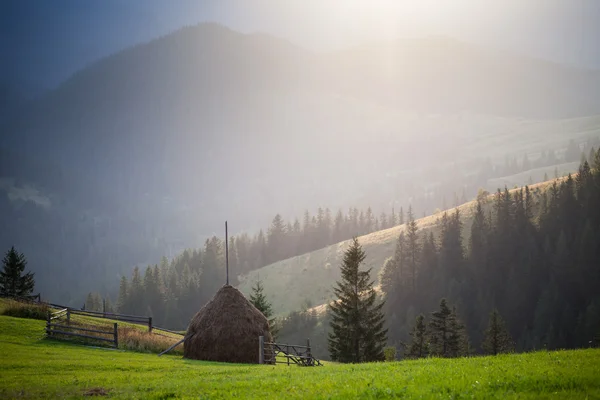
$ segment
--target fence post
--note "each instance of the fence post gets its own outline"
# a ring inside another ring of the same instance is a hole
[[[152,325],[152,317],[149,317],[148,323],[149,333],[153,332],[152,331],[153,326]]]
[[[259,336],[259,364],[264,364],[265,360],[264,359],[264,336]]]
[[[289,345],[286,345],[286,352],[287,364],[289,367],[290,363],[289,350]]]
[[[118,348],[118,324],[116,323],[114,323],[114,342],[115,348]]]
[[[50,336],[51,334],[51,313],[52,312],[48,311],[47,318],[46,332],[47,336]]]
[[[67,324],[70,325],[70,309],[67,309]]]

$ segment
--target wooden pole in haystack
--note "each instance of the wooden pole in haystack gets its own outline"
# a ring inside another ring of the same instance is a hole
[[[229,285],[229,281],[228,262],[228,232],[227,221],[225,221],[225,233],[226,257],[226,285]]]

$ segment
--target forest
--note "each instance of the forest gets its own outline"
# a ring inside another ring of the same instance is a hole
[[[528,186],[512,193],[505,189],[488,198],[478,198],[469,243],[463,243],[460,212],[442,214],[440,237],[420,235],[413,218],[409,217],[406,233],[399,236],[394,256],[387,261],[382,274],[382,289],[385,294],[387,321],[390,328],[389,338],[396,346],[406,342],[419,314],[429,315],[436,308],[441,298],[445,298],[456,307],[458,316],[466,328],[470,351],[479,351],[490,313],[494,308],[505,321],[517,351],[587,347],[598,341],[600,332],[600,297],[597,289],[600,284],[600,208],[600,151],[595,153],[591,165],[584,159],[577,174],[557,181],[535,202]]]

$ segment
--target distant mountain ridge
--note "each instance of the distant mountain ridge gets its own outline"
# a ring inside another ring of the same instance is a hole
[[[471,141],[476,132],[521,129],[522,119],[550,119],[600,114],[600,72],[581,70],[512,55],[501,56],[464,43],[442,40],[407,40],[392,45],[361,47],[327,53],[312,52],[270,35],[238,33],[217,24],[200,24],[119,52],[89,66],[3,122],[0,145],[6,153],[26,155],[40,165],[25,175],[30,163],[15,155],[10,167],[0,171],[0,178],[15,178],[35,188],[42,186],[53,207],[49,210],[33,209],[21,215],[29,205],[2,198],[3,224],[20,226],[18,236],[5,231],[0,237],[0,246],[18,245],[45,278],[58,269],[85,271],[91,282],[114,276],[135,263],[151,262],[171,249],[200,245],[203,239],[220,228],[226,218],[243,230],[260,226],[275,212],[299,216],[303,209],[325,204],[335,208],[354,203],[356,198],[382,202],[400,200],[373,190],[383,176],[414,167],[422,162],[438,164],[453,142],[458,147]],[[454,155],[460,160],[472,155],[464,153]],[[39,240],[52,242],[41,250]],[[459,139],[454,133],[469,132]],[[69,261],[59,258],[68,253]]]

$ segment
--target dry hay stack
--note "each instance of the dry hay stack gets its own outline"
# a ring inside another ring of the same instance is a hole
[[[198,311],[191,321],[185,336],[184,353],[184,358],[212,361],[243,363],[258,363],[259,343],[259,336],[264,336],[265,342],[272,342],[268,321],[261,312],[252,305],[239,290],[229,285],[224,285],[216,294],[213,299]]]

